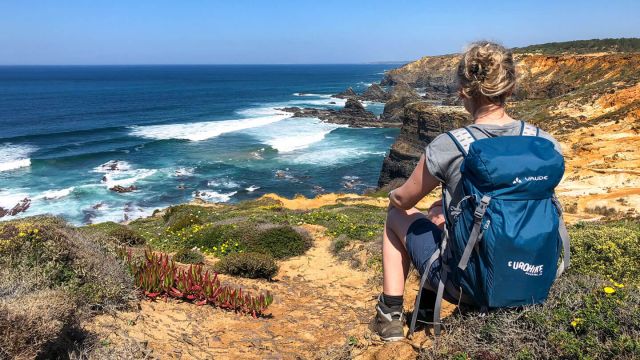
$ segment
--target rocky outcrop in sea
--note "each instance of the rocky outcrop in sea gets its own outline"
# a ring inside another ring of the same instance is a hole
[[[324,121],[331,123],[348,125],[351,127],[398,127],[400,124],[390,124],[380,119],[374,114],[364,108],[360,101],[349,98],[343,109],[338,110],[330,109],[307,108],[289,107],[278,109],[286,112],[293,113],[293,117],[309,117],[318,118]]]
[[[350,87],[345,90],[339,93],[332,96],[332,97],[337,98],[344,99],[348,99],[352,98],[354,99],[358,97],[358,94],[354,91],[352,87]]]
[[[380,85],[376,84],[371,84],[368,88],[363,94],[359,96],[359,99],[369,101],[381,102],[385,102],[390,99],[391,95],[384,90]]]
[[[386,91],[378,84],[372,84],[361,94],[357,93],[350,87],[343,91],[339,93],[331,96],[335,98],[348,99],[353,99],[363,101],[385,102],[391,98],[391,94]]]

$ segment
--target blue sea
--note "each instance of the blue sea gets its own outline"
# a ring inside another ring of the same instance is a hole
[[[126,66],[56,66],[0,67],[0,207],[11,208],[23,198],[31,199],[31,207],[22,216],[48,213],[59,215],[76,224],[126,220],[149,215],[156,209],[197,199],[213,202],[235,202],[273,192],[288,197],[300,194],[310,197],[322,192],[361,192],[376,185],[382,161],[397,133],[397,129],[357,129],[322,122],[314,118],[293,118],[276,108],[288,106],[328,108],[342,108],[344,101],[330,96],[350,86],[359,91],[380,80],[384,71],[394,66],[387,64],[369,65],[298,65]],[[116,185],[136,187],[135,191],[120,194],[109,190]],[[384,105],[379,103],[364,103],[368,109],[379,115]]]

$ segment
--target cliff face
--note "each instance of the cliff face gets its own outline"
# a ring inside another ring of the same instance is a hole
[[[399,134],[391,148],[389,155],[384,159],[378,184],[381,188],[396,179],[404,180],[411,174],[424,150],[425,146],[441,133],[463,126],[469,122],[467,113],[458,107],[452,107],[434,106],[424,102],[414,102],[404,106],[403,124]]]
[[[381,82],[382,85],[394,85],[400,83],[406,83],[416,87],[425,88],[426,92],[453,93],[458,89],[455,86],[455,69],[461,56],[457,55],[426,56],[416,61],[407,64],[399,68],[388,71]]]
[[[562,146],[566,161],[566,175],[558,191],[568,209],[579,212],[609,212],[636,213],[640,205],[640,125],[640,53],[546,54],[516,53],[518,81],[514,95],[508,104],[508,110],[512,117],[533,123],[553,134]],[[405,108],[401,132],[384,162],[378,185],[382,187],[395,178],[404,179],[410,174],[423,146],[439,133],[434,126],[438,120],[443,121],[442,131],[446,130],[449,115],[439,114],[444,108],[410,104]],[[454,72],[459,59],[458,54],[426,57],[388,72],[382,82],[388,85],[404,82],[437,93],[441,98],[452,99],[451,94],[456,92]]]
[[[525,55],[519,56],[518,72],[519,76],[517,88],[510,106],[511,110],[514,114],[530,121],[551,132],[564,133],[580,127],[591,126],[611,120],[621,119],[630,116],[639,120],[640,100],[637,90],[640,79],[640,54],[593,54],[591,55],[561,55],[557,56],[537,55]]]

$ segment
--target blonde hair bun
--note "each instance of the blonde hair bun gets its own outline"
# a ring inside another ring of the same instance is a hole
[[[504,47],[498,44],[487,41],[472,43],[463,55],[458,66],[457,73],[458,82],[464,95],[472,98],[485,97],[495,103],[503,104],[508,96],[514,88],[516,82],[515,65],[512,53]]]

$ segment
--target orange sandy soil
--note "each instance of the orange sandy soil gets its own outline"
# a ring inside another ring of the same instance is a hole
[[[569,221],[599,219],[600,215],[593,212],[596,207],[606,207],[631,216],[638,216],[640,209],[640,134],[638,130],[640,114],[615,122],[608,122],[592,126],[577,129],[569,135],[556,136],[562,145],[566,161],[566,169],[565,176],[558,189],[557,193],[565,206],[577,205],[572,214],[566,214]]]

